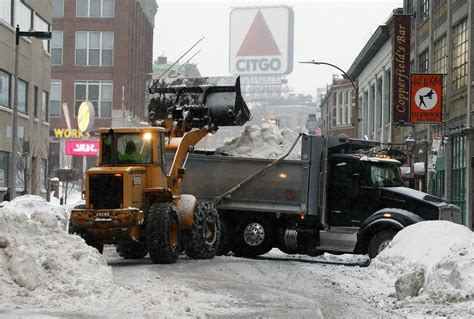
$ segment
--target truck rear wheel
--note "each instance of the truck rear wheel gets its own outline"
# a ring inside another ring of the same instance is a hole
[[[252,258],[269,252],[273,246],[274,231],[269,222],[265,220],[257,218],[245,219],[237,228],[236,235],[236,241],[232,250],[237,256],[249,257]]]
[[[376,257],[379,253],[387,247],[397,232],[394,230],[389,229],[391,230],[384,230],[378,233],[370,240],[368,248],[368,253],[370,258],[372,259]]]
[[[119,256],[125,259],[140,259],[144,257],[148,254],[148,247],[146,243],[131,242],[124,244],[120,244],[116,246],[116,250]]]
[[[181,240],[180,239],[179,218],[176,207],[174,205],[167,203],[155,203],[149,208],[147,223],[147,232],[148,246],[150,257],[153,263],[168,264],[175,263],[177,260],[181,250],[180,247]]]
[[[220,224],[217,210],[213,204],[206,202],[199,202],[194,212],[192,228],[185,233],[184,241],[185,251],[190,258],[197,259],[210,259],[215,256],[219,245],[220,235]]]

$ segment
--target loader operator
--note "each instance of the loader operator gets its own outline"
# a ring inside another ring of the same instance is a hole
[[[144,163],[143,162],[143,157],[137,152],[137,148],[134,142],[132,141],[128,141],[125,148],[125,153],[119,155],[119,159],[121,163],[136,164]]]

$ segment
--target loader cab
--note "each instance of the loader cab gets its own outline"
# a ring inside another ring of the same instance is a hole
[[[125,129],[110,129],[99,132],[101,136],[100,161],[100,166],[146,166],[155,165],[163,168],[164,164],[164,153],[163,149],[164,141],[164,130],[161,128],[129,128]]]

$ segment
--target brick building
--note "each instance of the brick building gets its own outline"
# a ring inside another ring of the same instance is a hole
[[[321,102],[321,130],[323,135],[330,136],[341,136],[356,137],[357,135],[355,122],[357,117],[357,113],[353,102],[354,88],[350,80],[333,77],[332,84],[328,86],[326,95]]]
[[[52,71],[51,79],[50,132],[50,176],[54,176],[54,169],[76,167],[80,172],[85,162],[79,157],[65,156],[65,145],[67,140],[76,139],[96,139],[95,132],[99,127],[137,126],[146,116],[145,96],[146,81],[152,71],[152,57],[154,20],[158,6],[154,0],[53,0]],[[89,101],[93,104],[96,116],[94,125],[89,136],[84,137],[77,129],[77,110],[82,101]],[[88,157],[87,166],[95,165],[96,157]]]

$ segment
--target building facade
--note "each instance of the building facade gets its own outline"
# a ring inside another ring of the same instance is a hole
[[[474,226],[473,214],[474,202],[472,161],[474,157],[474,137],[472,113],[473,112],[472,85],[474,78],[474,52],[472,48],[473,34],[473,2],[468,0],[405,0],[403,9],[405,14],[413,14],[411,36],[411,70],[415,73],[440,73],[445,75],[442,101],[443,108],[442,123],[438,125],[415,125],[413,134],[420,150],[425,140],[429,145],[435,134],[442,136],[445,143],[436,170],[428,180],[428,185],[431,191],[437,195],[444,197],[463,209],[463,222],[470,227]]]
[[[400,125],[392,120],[392,105],[393,85],[391,78],[392,60],[391,17],[386,25],[380,26],[356,59],[348,72],[359,83],[358,104],[358,136],[371,138],[396,145],[410,153],[413,162],[428,163],[434,138],[443,140],[438,150],[434,169],[424,166],[425,174],[420,184],[415,187],[443,198],[461,207],[463,212],[463,223],[472,228],[474,224],[473,212],[474,204],[474,178],[472,164],[474,156],[473,104],[474,62],[474,51],[471,45],[473,38],[473,2],[466,0],[404,0],[402,8],[394,10],[393,14],[411,15],[410,50],[410,72],[443,74],[442,111],[442,122],[426,124],[421,123]],[[410,136],[416,141],[414,146],[410,151],[404,143]]]
[[[138,126],[140,121],[146,120],[147,113],[145,100],[146,82],[150,77],[153,61],[152,57],[154,20],[158,7],[155,0],[53,0],[52,70],[51,81],[50,123],[50,177],[55,176],[55,170],[75,168],[79,171],[96,164],[96,158],[92,156],[85,159],[80,156],[66,156],[66,142],[70,140],[97,139],[94,132],[100,127]],[[95,122],[90,132],[84,134],[77,129],[77,112],[80,104],[85,101],[91,102],[95,112]]]
[[[20,37],[18,61],[18,126],[16,184],[16,192],[42,195],[46,194],[46,183],[48,151],[50,82],[51,49],[49,40],[43,40],[27,37]],[[0,147],[0,194],[5,194],[7,187],[9,164],[12,148],[12,119],[15,89],[15,29],[18,24],[21,31],[50,31],[52,19],[52,1],[16,0],[0,0]]]
[[[321,103],[321,130],[323,135],[330,136],[339,136],[356,137],[357,133],[356,128],[357,113],[353,102],[354,92],[354,88],[352,82],[347,79],[341,79],[333,76],[332,84],[328,86],[326,94]]]

